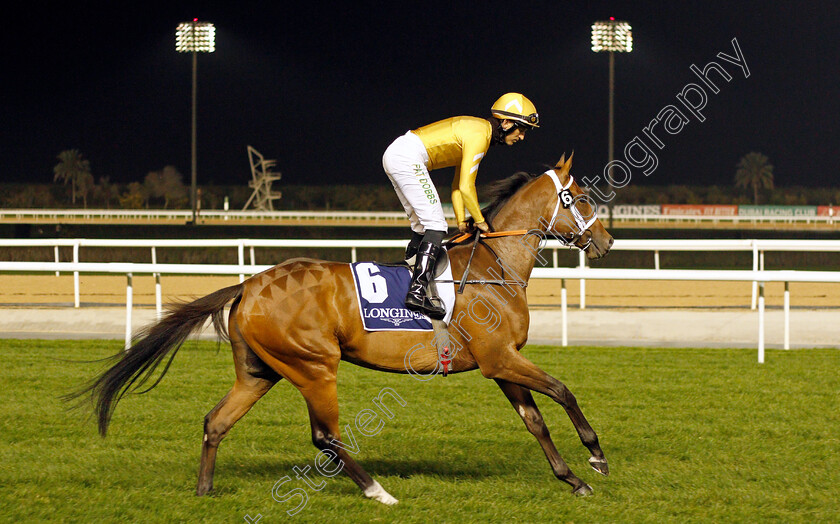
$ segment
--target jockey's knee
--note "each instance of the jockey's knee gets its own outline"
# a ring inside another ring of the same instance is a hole
[[[428,242],[432,243],[437,246],[440,246],[445,235],[447,231],[443,231],[431,229],[426,229],[423,238],[423,242]]]

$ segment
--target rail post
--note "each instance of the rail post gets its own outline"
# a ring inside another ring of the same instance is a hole
[[[562,347],[568,347],[568,333],[567,310],[567,297],[566,280],[561,278],[561,319]]]
[[[127,273],[126,302],[126,317],[125,340],[125,344],[124,348],[126,351],[131,347],[132,331],[132,319],[133,297],[133,277],[132,273]]]
[[[789,282],[785,282],[784,297],[784,349],[789,351],[790,347],[790,301]]]
[[[759,290],[758,301],[759,324],[758,329],[758,363],[764,363],[765,359],[765,282],[761,281],[758,285]]]
[[[160,279],[160,273],[154,273],[153,275],[155,279],[155,296],[156,312],[156,316],[159,321],[162,316],[162,293]],[[156,247],[152,245],[151,250],[152,265],[157,265],[156,254]]]
[[[79,309],[80,305],[80,293],[79,272],[74,270],[74,307]],[[79,264],[79,250],[80,242],[76,240],[73,245],[73,260],[74,264]]]
[[[585,303],[586,301],[585,296],[586,282],[584,278],[580,278],[580,309],[585,309]],[[579,268],[583,271],[586,267],[585,255],[584,251],[579,251]]]
[[[755,240],[751,241],[752,246],[753,260],[752,267],[753,271],[758,271],[758,248]],[[756,310],[756,302],[758,282],[754,281],[753,280],[752,285],[751,310]]]
[[[244,240],[240,240],[237,247],[238,251],[238,266],[244,266]],[[240,283],[244,282],[245,278],[243,273],[239,274]]]

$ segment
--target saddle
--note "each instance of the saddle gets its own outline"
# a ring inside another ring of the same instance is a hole
[[[451,344],[447,324],[441,320],[430,319],[435,336],[434,341],[438,351],[438,358],[441,368],[442,376],[447,377],[450,370],[450,365],[454,356],[451,350]],[[435,264],[434,276],[429,285],[435,287],[435,280],[445,273],[449,263],[449,255],[445,246]],[[403,267],[407,269],[411,272],[415,264],[415,255],[409,259],[393,262],[382,263],[376,262],[382,266],[391,267]]]

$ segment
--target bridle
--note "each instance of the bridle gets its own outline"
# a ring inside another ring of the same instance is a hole
[[[545,234],[551,234],[566,246],[584,251],[589,247],[592,241],[591,233],[585,244],[580,246],[576,244],[587,232],[597,219],[597,214],[593,205],[591,217],[585,217],[574,205],[576,201],[587,197],[583,195],[573,196],[569,190],[575,179],[569,174],[568,182],[564,185],[559,179],[554,169],[549,169],[542,175],[548,175],[554,183],[558,198],[550,221],[547,226]],[[559,233],[551,233],[559,216],[561,204],[564,209],[570,209],[575,222],[575,230],[571,231],[568,235]],[[522,236],[533,233],[533,230],[510,230],[508,231],[494,231],[486,233],[479,233],[481,239],[509,236]],[[473,233],[462,233],[448,241],[452,244],[460,244],[473,237]]]
[[[591,217],[584,217],[575,205],[576,201],[586,196],[582,195],[574,196],[569,189],[575,181],[570,173],[567,183],[565,185],[561,182],[554,169],[549,169],[544,174],[550,177],[555,186],[558,198],[550,221],[546,229],[546,233],[551,233],[559,215],[561,204],[564,209],[570,209],[574,221],[574,225],[577,231],[573,230],[567,235],[558,233],[555,235],[561,243],[569,247],[576,247],[584,252],[590,245],[592,241],[592,233],[583,245],[576,245],[597,219],[597,214],[593,205]]]
[[[554,183],[558,199],[550,221],[543,236],[544,241],[546,234],[551,234],[566,246],[584,251],[591,245],[592,239],[591,231],[584,245],[576,245],[598,218],[593,205],[592,207],[592,216],[587,218],[575,206],[576,201],[587,196],[583,195],[573,196],[569,190],[575,179],[569,174],[568,182],[564,185],[560,181],[554,169],[551,169],[542,174],[549,176]],[[533,230],[512,230],[508,231],[495,231],[486,233],[476,232],[471,253],[459,286],[458,293],[462,293],[466,284],[475,284],[518,285],[525,288],[528,284],[517,281],[500,280],[467,280],[473,256],[479,242],[483,243],[494,255],[498,259],[492,247],[482,241],[482,239],[510,236],[522,236],[533,233]],[[568,235],[551,232],[559,216],[561,204],[564,209],[571,209],[571,214],[574,219],[576,231],[571,231]],[[460,244],[473,237],[473,233],[464,233],[449,240],[449,244]]]

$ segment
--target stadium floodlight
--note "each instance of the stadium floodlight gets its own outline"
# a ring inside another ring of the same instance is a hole
[[[176,30],[176,51],[181,52],[215,52],[215,28],[212,23],[200,22],[196,19],[191,22],[187,22],[179,24]]]
[[[190,196],[192,212],[192,223],[195,224],[197,219],[197,94],[197,53],[202,52],[215,52],[215,26],[211,23],[203,22],[193,19],[193,21],[179,24],[176,29],[176,52],[192,53],[192,70],[191,153],[191,189]]]
[[[632,33],[630,24],[623,21],[617,21],[612,18],[607,21],[597,21],[592,26],[592,37],[591,39],[593,52],[632,52]]]
[[[622,21],[617,21],[611,16],[607,21],[597,21],[592,25],[591,42],[593,52],[609,52],[609,112],[608,135],[608,166],[614,161],[614,52],[632,52],[632,31],[629,23]],[[612,228],[613,221],[612,205],[610,200],[609,227]]]

